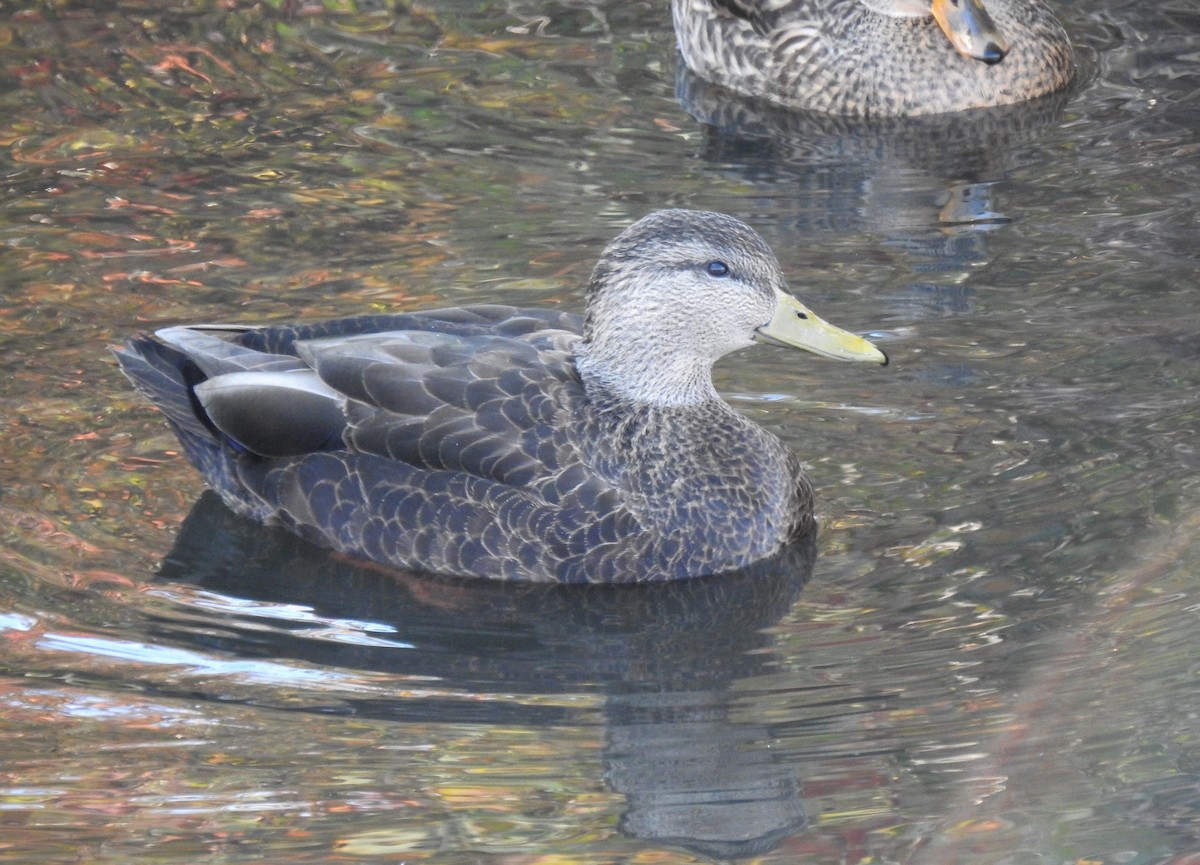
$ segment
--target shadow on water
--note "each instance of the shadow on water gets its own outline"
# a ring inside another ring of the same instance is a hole
[[[629,836],[687,847],[716,857],[741,857],[766,852],[807,824],[795,768],[775,758],[770,725],[733,717],[731,684],[762,673],[770,663],[771,627],[789,610],[811,573],[816,552],[813,537],[746,571],[711,579],[616,589],[451,581],[359,565],[313,547],[282,530],[266,530],[231,513],[209,492],[195,504],[158,579],[262,603],[218,619],[193,609],[182,619],[159,617],[150,627],[156,639],[202,646],[242,656],[291,658],[324,665],[420,677],[465,695],[497,694],[556,695],[589,692],[601,695],[605,730],[603,757],[606,783],[628,801],[620,827]],[[533,703],[400,697],[351,702],[355,716],[397,720],[545,726],[570,722],[571,709]],[[340,640],[315,639],[292,620],[271,618],[278,604],[304,608],[322,620],[342,622]]]

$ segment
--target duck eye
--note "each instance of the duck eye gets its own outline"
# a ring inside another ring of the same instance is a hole
[[[730,273],[730,269],[724,261],[715,260],[707,263],[705,268],[708,275],[715,277],[725,277]]]

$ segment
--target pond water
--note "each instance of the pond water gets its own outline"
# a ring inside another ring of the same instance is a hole
[[[677,74],[667,3],[576,0],[236,3],[6,3],[0,27],[0,403],[6,434],[0,441],[0,862],[184,862],[683,863],[745,858],[767,863],[1195,863],[1200,861],[1200,286],[1200,10],[1193,0],[1083,0],[1055,5],[1079,49],[1080,79],[1064,97],[995,114],[871,128],[741,105]],[[667,205],[723,210],[753,223],[776,249],[796,291],[833,323],[872,334],[894,358],[890,368],[864,370],[774,349],[746,351],[721,364],[718,383],[733,404],[782,436],[810,465],[823,522],[815,545],[768,575],[610,592],[490,586],[394,574],[347,561],[233,518],[208,496],[159,417],[125,384],[106,350],[132,330],[195,320],[277,321],[493,300],[579,309],[582,285],[602,244],[640,215]]]

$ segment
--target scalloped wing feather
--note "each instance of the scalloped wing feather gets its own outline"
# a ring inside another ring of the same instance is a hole
[[[580,458],[572,438],[565,434],[584,394],[568,353],[576,335],[566,331],[544,331],[516,338],[489,335],[460,337],[441,333],[390,333],[352,339],[300,342],[297,349],[327,385],[348,396],[346,442],[352,449],[434,469],[449,469],[510,485],[527,485]]]

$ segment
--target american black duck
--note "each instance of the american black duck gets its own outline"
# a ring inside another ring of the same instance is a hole
[[[719,397],[710,375],[716,359],[759,341],[798,347],[833,359],[887,363],[886,356],[866,340],[823,322],[790,294],[772,250],[748,225],[723,214],[668,209],[651,214],[624,231],[604,250],[589,281],[585,315],[493,305],[347,318],[309,325],[172,327],[131,338],[115,355],[135,387],[161,409],[206,481],[237,513],[285,527],[321,545],[396,567],[445,574],[531,581],[622,583],[694,577],[736,570],[775,554],[813,524],[812,489],[797,460],[777,438],[737,413]]]

